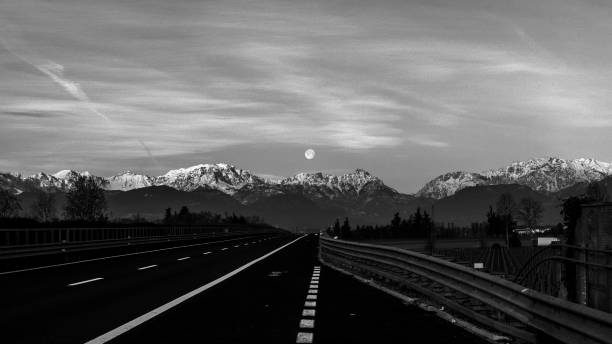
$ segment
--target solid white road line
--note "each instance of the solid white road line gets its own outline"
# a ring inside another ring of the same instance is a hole
[[[313,333],[305,332],[299,332],[297,335],[296,343],[312,343],[313,341]]]
[[[69,284],[67,285],[70,286],[75,286],[84,284],[100,280],[104,279],[101,277],[97,277],[99,278],[94,278],[87,280],[82,281]]]
[[[213,253],[210,251],[206,251],[208,252],[204,252],[203,255],[207,255]]]
[[[300,236],[300,237],[280,247],[275,249],[264,255],[238,268],[223,276],[173,300],[118,327],[89,341],[85,344],[96,344],[105,343],[153,318],[199,294],[216,285],[228,279],[255,264],[263,260],[288,246],[305,237],[306,236]]]
[[[148,266],[144,266],[137,269],[138,270],[144,270],[156,267],[159,265],[150,265]]]
[[[181,261],[189,259],[191,257],[181,257],[183,258],[178,258],[177,261]]]
[[[17,270],[4,272],[0,272],[0,275],[4,275],[22,272],[32,271],[49,268],[65,266],[76,264],[110,259],[123,257],[143,254],[170,250],[182,248],[199,246],[208,245],[219,243],[228,242],[246,239],[244,238],[236,238],[232,239],[222,240],[203,243],[194,244],[177,246],[166,248],[151,250],[130,253],[110,256],[95,258],[72,262],[56,264],[38,267]]]

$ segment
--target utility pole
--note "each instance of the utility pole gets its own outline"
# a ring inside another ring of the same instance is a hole
[[[435,225],[434,208],[434,204],[432,204],[431,207],[431,219],[430,238],[429,237],[430,245],[430,254],[432,255],[434,254],[435,244]]]

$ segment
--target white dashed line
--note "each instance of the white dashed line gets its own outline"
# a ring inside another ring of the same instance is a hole
[[[303,309],[302,317],[303,316],[310,316],[314,317],[316,312],[315,309]]]
[[[195,296],[228,279],[255,264],[263,260],[290,245],[305,237],[300,235],[300,237],[286,244],[281,246],[258,258],[206,284],[187,293],[132,320],[89,341],[85,344],[100,344],[105,343],[159,315],[190,299]]]
[[[299,332],[297,336],[296,343],[312,343],[313,341],[313,333],[303,332]]]
[[[4,272],[0,272],[0,275],[14,274],[17,273],[52,268],[96,261],[106,260],[111,259],[124,257],[138,255],[177,249],[183,248],[216,244],[217,243],[230,242],[239,240],[243,240],[245,238],[235,238],[233,239],[221,240],[195,244],[176,246],[166,248],[136,252],[96,258],[88,259],[77,261],[43,266],[31,268],[9,271]]]
[[[177,261],[181,261],[189,259],[191,257],[184,257],[177,259]]]
[[[144,266],[137,269],[138,270],[144,270],[156,267],[159,265],[150,265],[148,266]]]
[[[213,253],[210,251],[206,251],[208,252],[204,252],[203,255],[207,255]]]
[[[301,319],[300,322],[300,328],[314,328],[314,320],[312,319]]]
[[[220,250],[224,251],[228,249],[229,248],[223,248]]]
[[[302,317],[310,317],[308,318],[304,318],[300,320],[299,329],[306,329],[312,331],[314,328],[314,319],[316,312],[315,308],[317,304],[317,299],[320,270],[320,266],[314,266],[312,275],[304,306],[305,307],[302,312]],[[310,332],[299,332],[297,334],[296,343],[312,343],[313,341],[314,333]]]
[[[99,278],[94,278],[87,280],[82,281],[69,284],[67,285],[70,286],[75,286],[84,284],[100,280],[104,279],[101,277],[97,277]]]
[[[235,245],[232,247],[237,248],[241,245]]]

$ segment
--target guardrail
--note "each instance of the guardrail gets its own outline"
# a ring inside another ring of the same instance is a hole
[[[21,228],[17,229],[9,228],[0,228],[0,249],[5,249],[20,248],[81,242],[98,242],[106,240],[125,240],[139,238],[149,238],[179,236],[208,233],[231,232],[246,230],[251,230],[257,227],[249,226],[225,225],[210,225],[208,226],[137,227],[100,227],[78,228]],[[270,229],[265,227],[261,227],[261,230]]]
[[[321,236],[320,241],[320,255],[323,262],[366,278],[373,277],[383,282],[422,293],[475,321],[528,342],[537,342],[539,337],[533,335],[533,331],[544,333],[564,343],[612,343],[612,315],[607,313],[546,295],[492,275],[427,255],[391,247],[344,241]],[[473,310],[456,300],[467,298],[494,310],[493,316],[486,316]]]

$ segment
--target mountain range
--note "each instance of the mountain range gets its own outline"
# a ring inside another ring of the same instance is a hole
[[[362,169],[339,176],[325,173],[300,173],[288,178],[267,179],[226,163],[204,164],[171,170],[157,177],[125,171],[110,177],[93,176],[88,172],[65,170],[53,174],[41,173],[25,177],[15,173],[0,173],[0,187],[19,195],[24,203],[32,202],[36,193],[42,190],[61,194],[69,190],[79,175],[92,176],[105,185],[110,212],[116,217],[140,216],[159,218],[167,207],[177,208],[185,204],[195,211],[204,210],[262,216],[270,223],[289,228],[316,227],[328,224],[336,218],[348,216],[354,223],[371,224],[387,223],[395,211],[406,216],[418,207],[430,210],[435,205],[435,219],[440,222],[452,222],[459,226],[483,220],[489,204],[494,204],[501,193],[509,192],[519,199],[527,196],[538,199],[546,206],[543,222],[554,223],[559,221],[559,197],[583,192],[589,182],[612,179],[612,164],[590,159],[567,160],[556,158],[540,158],[514,163],[502,168],[489,170],[480,173],[460,171],[443,174],[430,181],[414,195],[401,193],[388,186],[379,178]]]

